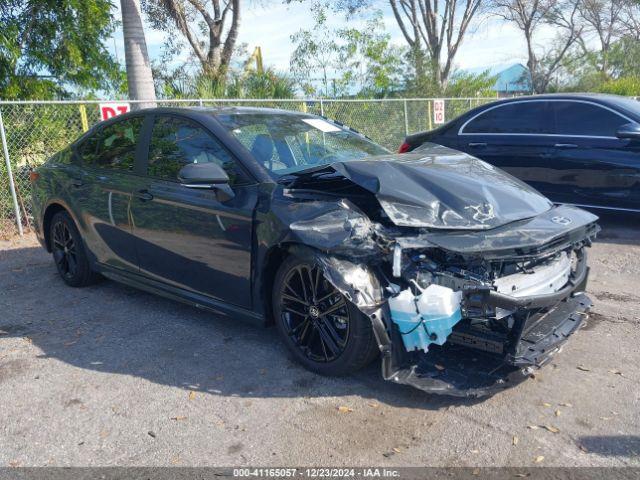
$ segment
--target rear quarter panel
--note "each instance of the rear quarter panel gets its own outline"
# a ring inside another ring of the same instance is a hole
[[[47,234],[44,222],[48,208],[54,205],[58,205],[68,211],[80,229],[79,213],[75,207],[72,196],[68,193],[72,190],[72,174],[78,171],[78,167],[74,162],[74,157],[70,147],[55,154],[42,165],[34,170],[40,175],[32,185],[31,201],[34,220],[34,228],[37,237],[41,244],[46,247],[45,239]]]

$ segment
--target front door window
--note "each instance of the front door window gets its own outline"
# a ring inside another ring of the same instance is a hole
[[[153,130],[149,151],[148,176],[177,182],[178,173],[183,166],[192,163],[214,162],[224,169],[228,175],[232,186],[249,183],[247,176],[231,155],[222,144],[201,127],[188,120],[169,116],[160,116],[156,120]]]

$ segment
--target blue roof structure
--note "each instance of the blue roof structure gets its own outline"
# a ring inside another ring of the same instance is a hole
[[[520,63],[514,64],[505,64],[483,67],[481,67],[465,70],[469,73],[476,74],[480,74],[484,72],[489,72],[489,75],[497,77],[492,89],[500,93],[514,94],[515,93],[531,93],[531,76],[527,67]]]

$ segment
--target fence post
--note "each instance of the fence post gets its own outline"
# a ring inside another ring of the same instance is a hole
[[[82,105],[79,105],[79,109],[81,121],[83,132],[87,132],[89,128],[87,115],[86,108],[84,104],[80,104]]]
[[[404,114],[405,132],[405,136],[408,136],[409,134],[408,112],[407,107],[407,100],[405,99],[403,100]]]
[[[203,102],[202,98],[199,98],[199,106],[202,107],[203,107]]]
[[[20,236],[24,236],[19,206],[17,198],[13,176],[10,161],[6,137],[1,109],[0,109],[0,134],[6,165],[9,182],[16,218],[18,229]]]
[[[323,100],[321,96],[320,98],[320,108],[321,116],[325,117],[324,113],[324,109]]]

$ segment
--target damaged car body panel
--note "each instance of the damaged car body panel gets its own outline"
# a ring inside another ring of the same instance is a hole
[[[34,217],[39,240],[53,255],[62,278],[71,286],[84,286],[86,278],[70,271],[66,248],[53,235],[59,230],[73,233],[81,252],[86,244],[85,270],[203,308],[262,323],[276,323],[286,343],[292,338],[283,325],[295,314],[306,330],[309,318],[322,319],[332,308],[341,341],[356,338],[361,348],[347,366],[361,368],[380,349],[383,378],[434,393],[480,397],[515,384],[549,361],[581,323],[591,303],[584,293],[589,272],[586,251],[598,232],[597,217],[576,207],[556,206],[532,188],[499,169],[455,150],[433,145],[411,154],[394,155],[346,126],[310,114],[267,109],[235,108],[156,108],[126,114],[94,127],[70,147],[68,156],[55,156],[38,169],[40,180],[34,184]],[[107,168],[90,164],[92,139],[102,139],[103,128],[129,128],[124,138],[133,158],[133,171],[123,167],[104,136]],[[91,180],[101,172],[114,179],[111,188],[102,187]],[[301,270],[304,266],[314,289],[310,302]],[[311,370],[330,375],[304,359],[300,348],[298,360]],[[86,188],[68,189],[79,176],[85,178]],[[282,306],[285,300],[297,302],[304,309],[290,307],[285,315]],[[301,289],[297,300],[284,292],[292,285]],[[140,262],[139,254],[155,254],[154,261]],[[331,352],[337,363],[349,355]],[[326,333],[315,323],[316,338]],[[350,335],[352,325],[361,335]]]
[[[309,182],[313,185],[323,182],[326,186],[323,191],[337,193],[346,187],[340,180],[345,180],[367,192],[374,194],[385,215],[398,227],[412,227],[448,230],[452,229],[487,230],[518,220],[534,216],[550,209],[551,202],[519,180],[479,160],[444,147],[434,146],[431,152],[423,150],[418,154],[411,154],[371,157],[357,161],[337,162],[323,168],[306,170],[295,174],[290,186],[301,189]]]
[[[328,279],[372,321],[382,355],[383,378],[434,393],[476,397],[493,393],[522,381],[547,362],[580,325],[591,303],[584,293],[588,275],[585,249],[590,246],[599,229],[594,215],[575,207],[555,206],[526,185],[499,170],[447,149],[437,148],[422,158],[397,163],[390,158],[344,162],[285,176],[280,181],[283,195],[302,204],[323,203],[322,213],[289,222],[286,240],[301,245],[291,251],[321,265]],[[438,188],[447,177],[452,182],[444,189]],[[466,180],[473,187],[454,187]]]

